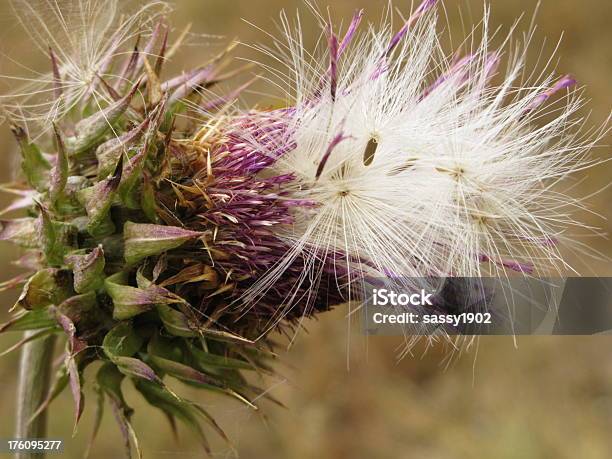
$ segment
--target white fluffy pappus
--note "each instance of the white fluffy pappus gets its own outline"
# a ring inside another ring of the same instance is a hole
[[[390,6],[380,27],[362,24],[362,12],[357,12],[342,36],[336,36],[327,21],[319,15],[324,31],[314,52],[306,51],[299,19],[293,23],[281,15],[282,40],[275,41],[275,49],[257,47],[284,67],[271,69],[269,81],[289,96],[288,109],[264,113],[287,124],[286,134],[274,146],[281,150],[290,142],[296,146],[277,161],[277,172],[297,177],[290,198],[315,201],[314,207],[295,207],[295,223],[284,235],[292,249],[243,299],[248,303],[257,300],[298,256],[305,258],[303,279],[313,282],[330,259],[343,267],[340,281],[350,284],[367,274],[398,277],[459,276],[556,274],[573,270],[561,256],[560,245],[573,243],[570,229],[582,226],[571,215],[583,203],[569,194],[568,176],[598,163],[587,154],[607,129],[607,122],[598,132],[584,132],[583,120],[574,115],[583,103],[578,93],[567,90],[575,84],[573,77],[535,76],[525,71],[526,50],[532,35],[510,53],[491,48],[487,6],[478,39],[476,30],[467,41],[470,48],[464,55],[447,55],[442,46],[437,24],[436,0],[425,0],[396,33],[392,31]],[[505,72],[499,69],[503,54],[511,54]],[[254,147],[274,154],[269,142]],[[503,44],[509,47],[512,31]],[[588,247],[576,245],[577,250],[588,251]]]
[[[117,86],[121,84],[130,84],[129,76],[126,71],[133,53],[134,42],[139,38],[143,41],[139,62],[132,63],[132,69],[136,65],[142,66],[143,54],[153,60],[153,47],[165,31],[160,29],[165,26],[158,20],[170,10],[166,2],[160,1],[150,1],[129,10],[117,0],[10,0],[16,18],[30,37],[32,49],[37,49],[49,59],[48,71],[39,71],[27,67],[17,61],[12,61],[27,72],[27,76],[0,75],[0,81],[9,83],[10,90],[0,96],[0,122],[3,115],[14,122],[23,124],[34,130],[48,129],[52,123],[79,109],[93,97],[99,107],[113,100],[103,88],[100,79]],[[118,60],[123,60],[122,66],[112,64]]]

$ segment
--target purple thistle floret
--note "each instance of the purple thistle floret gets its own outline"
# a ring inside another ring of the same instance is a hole
[[[543,104],[555,94],[560,91],[570,88],[576,84],[577,80],[570,75],[565,75],[558,80],[553,86],[545,91],[534,99],[531,104],[527,107],[526,111],[532,111],[538,108]]]
[[[363,9],[356,11],[343,38],[340,44],[338,51],[338,56],[341,56],[344,51],[350,44],[354,37],[363,18],[364,10]]]
[[[397,45],[401,42],[408,32],[411,26],[423,15],[433,8],[436,4],[438,0],[424,0],[419,6],[411,15],[406,21],[402,27],[392,38],[385,52],[385,57],[389,57]]]
[[[291,174],[272,175],[267,172],[284,154],[296,147],[288,136],[289,129],[279,110],[272,114],[252,114],[232,120],[224,127],[220,137],[208,146],[194,141],[190,148],[175,148],[169,180],[174,186],[162,187],[159,194],[160,201],[173,212],[162,212],[161,217],[170,225],[179,221],[185,228],[206,233],[204,251],[198,240],[177,250],[177,255],[183,260],[181,266],[212,265],[217,273],[218,283],[209,288],[222,286],[224,295],[216,295],[214,290],[208,295],[202,295],[200,284],[185,283],[175,287],[177,295],[190,300],[200,313],[210,318],[225,313],[221,321],[244,321],[244,328],[233,322],[232,329],[252,338],[254,333],[261,333],[280,324],[281,319],[290,324],[304,317],[346,301],[338,279],[346,272],[337,260],[343,260],[340,255],[322,267],[322,276],[314,281],[304,277],[305,260],[300,256],[287,266],[282,275],[257,300],[242,302],[242,296],[284,257],[290,248],[290,243],[281,236],[294,222],[293,209],[313,207],[314,203],[310,200],[290,198],[287,191],[296,178]],[[166,280],[179,274],[169,263]],[[261,145],[260,149],[253,148],[254,144]]]

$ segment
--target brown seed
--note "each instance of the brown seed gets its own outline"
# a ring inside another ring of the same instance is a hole
[[[368,142],[365,149],[364,153],[363,162],[365,166],[369,166],[373,162],[376,151],[378,147],[378,139],[376,136],[372,136]]]

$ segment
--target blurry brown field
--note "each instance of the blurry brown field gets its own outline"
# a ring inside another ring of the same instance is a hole
[[[446,369],[443,358],[448,350],[436,348],[396,362],[398,339],[361,337],[355,323],[350,331],[342,308],[308,324],[308,333],[301,333],[294,346],[279,358],[280,378],[265,380],[271,394],[287,406],[286,410],[264,401],[261,415],[228,400],[195,393],[182,386],[180,392],[210,407],[234,443],[235,451],[211,434],[217,457],[268,458],[608,458],[612,453],[612,342],[609,337],[521,337],[516,343],[509,337],[486,337]],[[566,33],[559,49],[558,73],[572,73],[585,88],[585,97],[592,100],[582,112],[593,126],[603,123],[611,110],[612,40],[612,3],[608,0],[542,0],[532,55],[534,64],[545,36],[544,55],[551,52],[562,32]],[[298,7],[304,14],[307,34],[313,42],[318,33],[303,1],[179,0],[172,21],[177,29],[193,21],[193,31],[204,35],[195,40],[211,47],[188,47],[172,66],[177,73],[187,61],[205,61],[223,40],[237,37],[245,43],[269,41],[263,32],[242,21],[241,17],[274,34],[273,20],[283,6],[291,15]],[[128,401],[136,410],[134,421],[146,458],[203,457],[203,452],[187,431],[181,431],[177,444],[163,415],[145,405],[134,392],[128,391]],[[92,424],[95,401],[92,391],[86,392],[86,411],[77,436],[71,439],[72,400],[67,392],[51,405],[49,437],[65,439],[65,457],[82,457]],[[12,18],[8,1],[0,2],[0,50],[26,66],[42,70],[46,64],[25,40],[25,35]],[[0,359],[0,438],[11,437],[18,354]],[[522,12],[527,13],[519,30],[526,30],[537,2],[528,0],[492,0],[492,24],[507,30]],[[454,42],[459,43],[466,34],[458,10],[459,6],[467,29],[481,17],[481,0],[444,1]],[[121,457],[121,436],[108,409],[91,458]],[[609,233],[612,225],[612,187],[591,198],[589,207],[601,215],[585,214],[584,221]],[[576,195],[590,195],[610,183],[612,168],[608,162],[577,178]],[[355,8],[365,7],[368,18],[376,21],[385,1],[335,0],[330,3],[333,18],[349,18]],[[1,163],[0,182],[9,181],[16,166],[13,141],[6,126],[0,126]],[[585,275],[612,275],[611,261],[584,261],[569,253],[570,260]],[[17,272],[8,263],[17,253],[7,245],[1,245],[0,272],[2,280]],[[245,96],[245,103],[273,104],[278,102],[257,93],[270,91],[262,84]],[[605,255],[612,256],[612,245],[607,239],[591,237],[582,240]],[[4,321],[17,293],[1,293],[0,321]],[[0,55],[0,74],[19,72],[14,62]],[[609,136],[594,154],[609,158]],[[0,350],[17,340],[16,336],[0,336]],[[238,48],[238,56],[255,57],[247,47]],[[394,2],[405,13],[410,7],[410,1]],[[0,197],[2,207],[8,202],[7,196]]]

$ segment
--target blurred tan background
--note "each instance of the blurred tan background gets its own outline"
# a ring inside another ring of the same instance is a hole
[[[610,337],[522,337],[515,343],[511,338],[486,337],[447,367],[443,359],[448,351],[439,347],[396,362],[398,339],[361,337],[354,323],[350,331],[342,308],[308,324],[308,333],[301,333],[294,347],[281,355],[280,368],[283,378],[265,381],[270,393],[288,406],[286,410],[264,402],[265,418],[231,401],[181,388],[181,393],[210,407],[232,440],[241,458],[333,459],[338,458],[604,458],[612,457],[612,342]],[[601,125],[611,110],[612,40],[612,3],[608,0],[543,0],[537,20],[538,27],[532,56],[535,63],[543,38],[548,38],[543,48],[550,53],[562,32],[566,32],[559,51],[559,73],[573,73],[586,88],[584,96],[592,100],[582,114],[592,110],[588,123]],[[193,32],[240,39],[245,42],[270,42],[262,32],[242,21],[243,17],[266,30],[274,31],[272,21],[283,6],[290,14],[299,8],[304,14],[310,42],[318,35],[302,1],[178,0],[172,22],[177,29],[193,21]],[[146,405],[126,384],[129,403],[136,408],[134,421],[146,458],[204,457],[191,434],[181,428],[179,444],[174,441],[162,413]],[[72,402],[67,391],[51,406],[49,437],[65,438],[65,457],[82,457],[91,427],[95,401],[91,391],[87,391],[86,408],[77,437],[71,438]],[[12,18],[6,0],[0,3],[0,50],[40,70],[44,59],[33,51]],[[11,436],[18,354],[0,359],[0,438]],[[508,28],[523,11],[526,15],[521,31],[526,29],[536,1],[492,0],[491,25]],[[459,8],[467,25],[480,20],[482,0],[445,0],[454,41],[458,44],[464,35]],[[120,434],[108,409],[91,458],[119,457],[122,453]],[[318,2],[321,7],[331,6],[333,18],[347,22],[355,8],[364,7],[368,18],[376,21],[386,1],[338,0]],[[590,200],[590,207],[603,217],[585,216],[586,221],[608,233],[612,222],[612,189],[607,189]],[[585,173],[575,193],[586,196],[609,184],[612,170],[609,163]],[[0,126],[0,182],[9,180],[15,163],[14,146],[6,126]],[[612,275],[610,260],[582,260],[570,253],[569,258],[583,274]],[[211,53],[211,49],[191,47],[174,64],[175,71],[205,60]],[[17,253],[7,245],[1,245],[0,273],[3,280],[16,272],[8,263]],[[583,241],[608,256],[612,254],[610,241],[591,237]],[[1,293],[0,321],[4,321],[17,293]],[[210,434],[216,457],[232,457],[234,452]],[[260,86],[246,96],[247,102],[270,102],[255,93],[267,90]],[[17,67],[1,56],[0,73],[13,73]],[[196,41],[210,44],[214,50],[222,41],[214,37],[199,37]],[[16,335],[0,337],[0,350],[17,340]],[[594,153],[603,158],[609,157],[609,147],[603,146]],[[410,8],[410,1],[394,2],[406,14]],[[237,54],[254,57],[244,46]],[[2,207],[8,202],[6,195],[0,197]],[[601,144],[610,144],[609,136]]]

